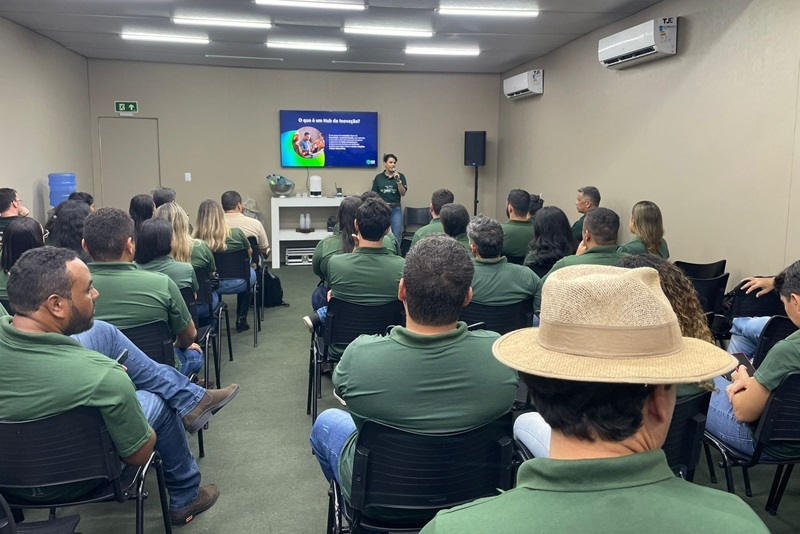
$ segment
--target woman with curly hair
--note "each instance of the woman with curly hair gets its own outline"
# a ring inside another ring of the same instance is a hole
[[[548,206],[539,209],[534,217],[535,236],[528,246],[529,251],[524,260],[523,265],[529,267],[540,277],[544,277],[556,262],[564,257],[575,253],[575,244],[571,231],[571,227],[565,213],[560,209],[554,206]]]
[[[83,250],[82,245],[84,222],[92,210],[88,204],[80,200],[68,200],[60,203],[46,223],[45,228],[47,232],[47,245],[66,248],[76,252],[82,261],[87,262],[91,261],[91,257]]]
[[[665,259],[669,259],[669,250],[664,235],[662,214],[659,207],[651,201],[640,201],[633,206],[631,218],[629,224],[629,229],[634,236],[632,240],[620,246],[617,250],[631,254],[640,254],[649,253]]]

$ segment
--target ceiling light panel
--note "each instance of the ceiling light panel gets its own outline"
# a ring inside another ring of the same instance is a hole
[[[176,24],[183,25],[211,26],[224,27],[248,28],[259,29],[269,29],[273,25],[268,21],[240,20],[197,17],[173,17],[172,22]]]
[[[477,16],[510,17],[536,17],[540,14],[538,10],[522,9],[507,9],[485,8],[476,8],[453,6],[449,7],[445,6],[440,6],[437,10],[439,14],[446,15]]]
[[[254,0],[254,4],[281,7],[303,8],[316,9],[327,9],[338,10],[363,11],[367,7],[362,4],[356,4],[333,2],[310,1],[296,0]]]
[[[404,29],[380,27],[350,27],[346,26],[344,29],[344,33],[353,34],[358,34],[382,36],[393,37],[412,37],[429,38],[433,36],[434,32],[427,30]]]
[[[284,61],[284,59],[282,58],[259,57],[247,56],[223,55],[206,54],[205,55],[206,58],[221,59],[227,59],[250,60],[278,61]]]
[[[410,46],[405,49],[406,54],[421,55],[432,55],[455,56],[478,56],[481,51],[477,48],[465,48],[461,49],[455,48],[425,47],[412,47]]]
[[[130,32],[124,32],[120,35],[122,39],[127,40],[147,41],[158,42],[184,43],[189,44],[207,44],[211,41],[206,37],[183,36],[179,35],[161,34],[138,33]]]
[[[313,43],[314,42],[271,42],[269,41],[265,43],[268,48],[287,49],[296,50],[315,51],[338,52],[343,52],[348,50],[348,46],[341,44]]]

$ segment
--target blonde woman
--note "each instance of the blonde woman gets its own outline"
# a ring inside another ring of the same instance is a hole
[[[230,229],[225,220],[223,208],[218,202],[209,199],[202,202],[198,210],[196,225],[193,237],[203,241],[213,253],[233,252],[245,249],[250,253],[250,244],[243,232],[237,228]],[[248,290],[257,281],[255,272],[251,267],[249,285],[248,280],[240,279],[226,279],[220,280],[220,285],[217,291],[218,295],[231,294],[237,294],[237,317],[236,328],[238,332],[244,331],[250,328],[247,319],[250,304]]]
[[[633,206],[629,229],[634,236],[632,240],[620,246],[617,251],[635,255],[647,253],[659,256],[664,259],[669,259],[669,251],[666,240],[662,238],[664,234],[662,216],[660,209],[656,204],[650,201],[640,201]]]

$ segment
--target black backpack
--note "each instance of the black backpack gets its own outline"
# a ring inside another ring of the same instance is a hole
[[[279,277],[266,269],[264,275],[264,282],[262,290],[262,295],[264,306],[268,308],[282,306],[289,306],[289,304],[283,301],[283,290]]]

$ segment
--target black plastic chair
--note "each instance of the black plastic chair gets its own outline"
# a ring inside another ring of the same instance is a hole
[[[199,287],[198,296],[198,301],[206,304],[210,311],[212,322],[216,322],[214,333],[216,344],[216,352],[219,361],[216,370],[216,376],[217,384],[220,384],[221,360],[222,348],[221,329],[223,314],[225,319],[227,342],[229,353],[229,360],[233,361],[233,354],[231,333],[228,306],[221,297],[218,300],[217,308],[213,308],[213,290],[211,286],[211,279],[207,269],[201,268],[196,268],[195,272]]]
[[[408,251],[415,232],[420,228],[430,223],[432,219],[429,207],[421,208],[404,207],[404,226],[401,238],[400,248],[403,258]]]
[[[312,333],[310,352],[307,413],[312,415],[312,424],[317,418],[317,399],[321,397],[321,366],[329,359],[329,347],[334,344],[339,345],[347,345],[361,335],[383,335],[391,325],[404,325],[404,308],[400,300],[381,305],[360,305],[333,298],[329,301],[326,320],[323,326],[322,339]]]
[[[707,279],[691,278],[692,283],[699,299],[704,312],[716,314],[721,313],[722,303],[729,277],[729,273],[725,273],[717,277]]]
[[[219,354],[216,341],[217,334],[213,324],[204,326],[199,326],[199,319],[197,311],[197,302],[194,291],[191,287],[185,287],[180,289],[181,294],[191,314],[197,329],[196,343],[203,347],[204,361],[204,375],[205,383],[209,384],[210,379],[209,360],[209,353],[213,353],[213,359],[215,371],[215,376],[219,388],[220,370]]]
[[[485,323],[485,329],[504,334],[522,328],[531,327],[533,319],[533,297],[520,302],[504,306],[491,306],[470,302],[462,311],[459,320],[465,322],[469,325],[480,323]]]
[[[173,336],[166,321],[156,321],[132,328],[121,329],[121,332],[143,352],[150,358],[159,363],[175,367],[175,358],[173,346]]]
[[[5,309],[8,313],[13,314],[14,312],[10,305],[10,303],[8,299],[0,299],[0,303]]]
[[[783,303],[776,292],[771,291],[760,297],[756,297],[757,291],[747,293],[740,288],[744,283],[740,283],[735,290],[730,309],[727,315],[732,318],[741,317],[760,317],[780,315],[784,315],[785,311]]]
[[[98,409],[82,407],[59,414],[31,421],[15,422],[0,422],[0,487],[11,508],[49,508],[53,518],[55,508],[102,502],[136,500],[136,533],[144,533],[144,501],[148,496],[144,489],[147,471],[151,468],[155,468],[165,533],[172,533],[162,462],[158,452],[154,452],[145,466],[124,466]],[[9,494],[7,490],[44,487],[93,480],[98,481],[98,486],[78,498],[60,502],[29,501]]]
[[[512,451],[512,413],[506,413],[497,419],[482,426],[465,432],[435,435],[410,432],[369,420],[365,421],[358,436],[349,503],[344,501],[339,485],[333,480],[329,492],[328,533],[359,532],[363,529],[397,532],[419,531],[438,511],[494,495],[513,486]],[[385,520],[373,519],[370,515],[390,508],[397,516],[408,511],[409,519]]]
[[[716,262],[705,264],[699,264],[681,261],[675,261],[674,265],[684,271],[685,274],[690,278],[709,279],[719,277],[725,272],[726,260],[724,259]]]
[[[778,315],[771,318],[765,326],[759,338],[753,358],[754,367],[757,369],[765,359],[769,351],[779,342],[785,339],[798,329],[787,316]]]
[[[250,274],[250,256],[245,248],[241,250],[223,253],[213,252],[218,273],[220,280],[229,279],[246,280],[248,285],[247,291],[249,294],[250,301],[253,305],[253,318],[254,324],[252,328],[254,337],[254,347],[258,347],[258,333],[261,328],[260,316],[258,309],[256,295],[256,285],[249,286]],[[233,361],[233,354],[231,350],[230,356],[230,360]]]
[[[81,516],[75,515],[49,519],[48,521],[29,523],[23,523],[19,524],[15,523],[12,513],[5,499],[0,494],[0,534],[74,534]]]
[[[264,311],[263,292],[265,285],[265,279],[267,266],[266,255],[262,254],[258,245],[257,237],[251,236],[247,238],[252,251],[251,260],[252,264],[255,264],[256,280],[256,286],[255,290],[256,296],[253,306],[258,306],[259,319],[263,322],[264,316]]]
[[[704,437],[704,443],[712,483],[717,481],[708,447],[712,446],[720,452],[723,459],[720,465],[725,472],[728,493],[735,493],[732,471],[733,467],[742,467],[747,497],[752,495],[749,478],[748,469],[760,464],[777,465],[775,474],[765,507],[765,511],[775,516],[795,463],[800,463],[800,454],[794,459],[769,460],[762,458],[762,454],[767,446],[778,443],[785,444],[794,443],[800,451],[800,372],[792,372],[785,376],[779,385],[771,393],[758,424],[754,424],[753,440],[756,444],[753,455],[749,456],[728,446],[706,430]]]
[[[665,442],[662,447],[665,453],[669,467],[679,476],[691,482],[700,459],[707,414],[711,396],[711,391],[707,391],[681,398],[676,403],[672,419]]]

